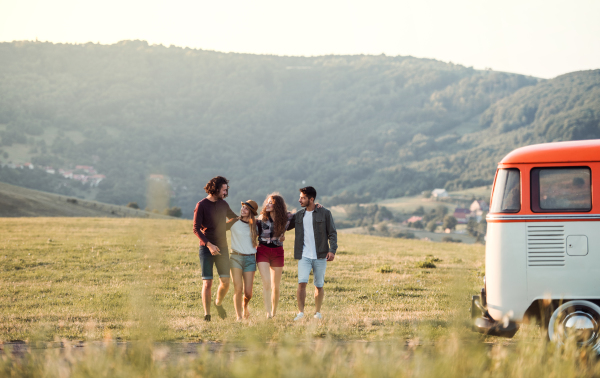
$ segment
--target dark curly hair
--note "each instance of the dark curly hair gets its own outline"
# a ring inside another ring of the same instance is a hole
[[[266,197],[265,201],[264,201],[261,213],[261,220],[267,220],[269,215],[266,210],[266,206],[269,200],[272,199],[274,203],[273,206],[273,214],[271,214],[271,218],[274,218],[273,232],[276,237],[280,237],[284,234],[286,230],[287,218],[287,207],[284,199],[278,192],[274,192]]]
[[[204,188],[205,192],[210,195],[214,195],[218,193],[223,185],[228,185],[229,183],[229,179],[228,181],[225,177],[219,176],[213,178],[208,182]],[[227,194],[224,196],[227,197]]]

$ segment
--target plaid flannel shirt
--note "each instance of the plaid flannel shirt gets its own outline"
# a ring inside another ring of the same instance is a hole
[[[279,237],[283,235],[274,235],[274,226],[272,220],[269,218],[265,220],[263,219],[257,219],[258,232],[258,240],[260,244],[265,245],[272,248],[277,247],[283,246],[283,242],[279,241]],[[294,218],[294,214],[288,212],[287,216],[287,220],[285,228],[287,230],[293,228]]]

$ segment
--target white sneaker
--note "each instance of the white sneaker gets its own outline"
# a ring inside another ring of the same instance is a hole
[[[304,313],[303,312],[299,312],[301,313],[298,313],[294,319],[294,321],[297,321],[303,318],[304,317]]]
[[[316,312],[316,314],[314,316],[315,319],[321,320],[322,318],[322,316],[320,312]]]

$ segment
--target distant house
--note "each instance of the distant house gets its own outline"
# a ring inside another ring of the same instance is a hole
[[[475,200],[470,206],[471,213],[471,217],[472,217],[476,218],[478,222],[482,220],[483,213],[489,211],[489,206],[485,201],[481,201]]]
[[[73,178],[73,172],[74,171],[70,170],[59,169],[59,172],[63,177],[71,179]]]
[[[417,216],[411,216],[405,223],[407,224],[414,223],[422,220],[423,217]]]
[[[88,180],[88,176],[81,174],[74,174],[72,177],[73,180],[79,181],[85,184]]]
[[[467,224],[471,214],[471,210],[470,209],[462,208],[456,208],[453,214],[453,217],[456,218],[457,222],[460,224]]]
[[[24,164],[23,164],[22,168],[25,168],[34,169],[34,165],[30,163],[26,163]]]
[[[481,212],[490,210],[489,209],[489,205],[484,201],[480,201],[476,200],[470,205],[470,208],[471,212],[476,212],[481,211]]]
[[[88,179],[90,186],[95,187],[97,187],[100,182],[106,178],[106,176],[105,175],[97,174],[95,175],[89,176]]]
[[[89,174],[93,174],[92,175],[97,173],[93,166],[77,165],[75,168],[75,170],[81,170]]]
[[[447,197],[449,196],[446,190],[442,188],[435,188],[431,193],[432,197],[437,198],[442,198]]]

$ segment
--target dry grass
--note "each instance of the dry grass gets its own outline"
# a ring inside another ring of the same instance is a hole
[[[283,334],[299,336],[307,333],[343,339],[369,340],[413,336],[417,326],[428,325],[442,335],[454,319],[467,320],[470,293],[475,291],[480,280],[478,276],[484,252],[482,246],[453,245],[354,235],[340,235],[340,247],[335,261],[328,265],[326,280],[325,320],[314,325],[295,324],[291,321],[296,311],[297,263],[292,259],[293,233],[288,233],[285,247],[286,255],[279,314],[270,322],[263,315],[261,279],[257,272],[251,308],[251,320],[237,324],[231,318],[204,323],[202,317],[200,268],[197,253],[197,240],[191,231],[191,222],[131,219],[19,218],[0,220],[0,299],[5,305],[0,308],[0,340],[27,340],[42,329],[47,338],[100,339],[107,336],[131,339],[135,336],[129,324],[139,324],[140,319],[151,317],[155,336],[161,340],[229,340],[238,338],[243,330],[254,328],[263,332],[266,339],[278,340]],[[415,263],[432,253],[446,261],[460,258],[461,262],[437,263],[438,268],[425,270],[414,267]],[[225,306],[229,314],[234,314],[230,293]],[[376,271],[382,266],[390,266],[391,272],[384,275]],[[307,311],[311,311],[313,301],[309,294]]]
[[[483,256],[483,246],[427,243],[422,241],[340,235],[340,248],[335,262],[328,265],[323,322],[309,320],[294,324],[296,275],[294,260],[290,259],[293,234],[286,238],[287,257],[279,315],[273,320],[263,319],[260,280],[257,276],[251,319],[237,324],[231,318],[206,323],[202,321],[197,243],[189,222],[133,219],[0,219],[0,340],[7,341],[19,339],[28,341],[25,348],[7,342],[0,346],[0,376],[88,377],[93,376],[118,377],[281,377],[313,376],[318,377],[431,377],[529,377],[548,376],[575,377],[600,376],[600,365],[594,352],[574,347],[571,342],[562,348],[545,342],[535,327],[524,327],[511,342],[482,337],[468,330],[469,295],[479,288]],[[414,265],[427,259],[436,263],[436,269],[420,269]],[[225,306],[232,313],[230,293]],[[135,341],[120,344],[119,339]],[[377,271],[385,266],[385,275]]]

